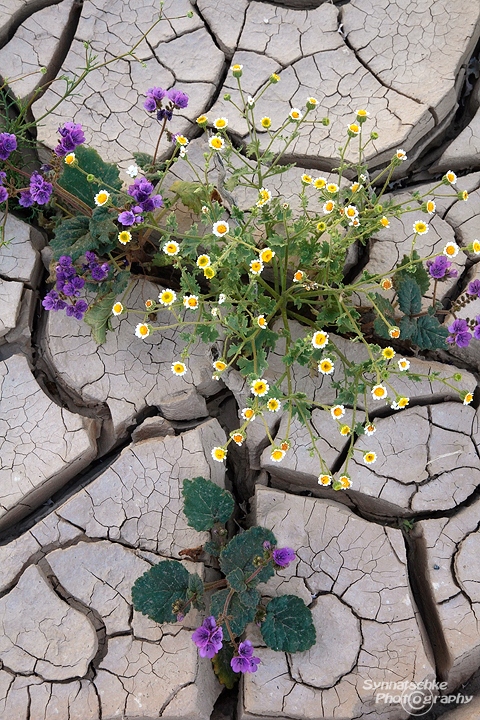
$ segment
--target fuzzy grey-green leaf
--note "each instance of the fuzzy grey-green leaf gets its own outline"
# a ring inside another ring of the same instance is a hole
[[[234,510],[234,500],[231,494],[214,483],[202,477],[197,477],[191,480],[184,480],[182,494],[184,498],[184,513],[190,526],[199,531],[208,531],[218,522],[223,523],[227,522]]]
[[[176,614],[171,607],[177,601],[186,601],[190,575],[180,562],[173,560],[166,560],[153,567],[136,580],[132,588],[132,600],[134,608],[159,623],[176,621]]]
[[[305,651],[314,645],[316,640],[316,632],[313,623],[311,611],[300,598],[292,595],[285,595],[272,599],[267,607],[266,618],[261,627],[262,636],[266,644],[274,650],[288,652]]]

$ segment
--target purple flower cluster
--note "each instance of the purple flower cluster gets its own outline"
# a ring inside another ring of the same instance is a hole
[[[7,160],[10,155],[13,151],[17,149],[17,140],[14,134],[7,133],[3,132],[5,133],[0,133],[0,160]]]
[[[45,309],[54,311],[65,310],[67,316],[75,317],[78,321],[82,319],[88,307],[87,301],[81,299],[77,300],[85,284],[85,280],[79,276],[70,256],[60,256],[58,264],[56,268],[56,290],[49,291],[41,303]],[[68,298],[71,302],[66,302]]]
[[[3,187],[3,182],[4,182],[6,178],[6,174],[4,171],[0,171],[0,203],[6,202],[5,201],[9,198],[8,193],[5,187]]]
[[[210,616],[205,619],[203,623],[192,635],[192,639],[199,649],[199,653],[200,657],[205,657],[212,659],[222,647],[223,635],[222,627],[218,627],[214,616]]]
[[[444,255],[440,255],[433,260],[428,260],[426,263],[427,269],[431,277],[437,280],[440,280],[450,278],[456,278],[459,272],[455,269],[450,269],[452,264]]]
[[[234,672],[249,673],[256,672],[260,663],[260,658],[253,656],[253,648],[252,643],[248,640],[246,640],[240,644],[238,650],[238,655],[231,659],[231,667]]]
[[[144,104],[144,109],[148,112],[153,112],[157,111],[157,119],[160,120],[166,119],[171,121],[174,109],[182,109],[188,107],[188,96],[181,91],[173,88],[167,91],[160,87],[154,87],[147,90],[146,97]],[[163,107],[163,102],[166,98],[167,104]]]
[[[100,263],[95,253],[91,251],[88,251],[84,254],[87,261],[87,264],[83,266],[83,269],[90,272],[91,277],[94,281],[101,282],[106,279],[109,273],[110,267],[108,263]]]
[[[480,279],[476,279],[469,283],[469,284],[466,291],[468,295],[476,297],[480,297]]]
[[[45,179],[41,174],[36,171],[31,174],[29,190],[25,190],[20,193],[19,204],[24,207],[29,207],[35,202],[42,206],[49,201],[53,190],[52,184],[45,180]]]
[[[58,131],[61,137],[59,144],[56,147],[54,151],[56,155],[62,157],[75,150],[75,148],[85,142],[85,136],[83,132],[81,124],[70,122],[66,122],[63,127],[59,127]]]
[[[466,320],[462,319],[456,319],[448,328],[450,334],[445,341],[450,344],[455,344],[458,348],[463,348],[468,346],[472,338],[469,326]]]
[[[124,211],[118,215],[118,222],[127,227],[144,221],[143,213],[150,212],[163,205],[163,200],[161,194],[153,195],[154,185],[144,178],[136,178],[133,184],[129,186],[127,192],[138,203],[130,209]]]

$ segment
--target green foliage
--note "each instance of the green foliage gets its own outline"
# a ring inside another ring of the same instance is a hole
[[[180,562],[173,560],[166,560],[154,566],[137,579],[132,588],[132,600],[134,608],[158,623],[169,622],[175,622],[177,613],[173,609],[174,603],[179,602],[184,603],[187,599],[187,593],[189,589],[190,575]]]
[[[391,304],[388,300],[378,293],[374,293],[373,298],[374,302],[386,320],[393,326],[396,324],[395,319],[394,310]],[[377,335],[386,339],[391,339],[388,332],[389,326],[385,324],[384,319],[377,314],[377,318],[374,323],[374,329]]]
[[[412,276],[405,276],[402,280],[398,288],[398,301],[400,309],[405,315],[413,315],[421,312],[421,301],[422,299],[420,287],[416,281]]]
[[[220,567],[223,573],[227,576],[234,570],[240,568],[243,572],[246,579],[259,569],[257,558],[263,559],[264,553],[263,543],[266,541],[270,542],[272,546],[276,545],[276,538],[270,530],[260,527],[253,527],[239,535],[236,535],[222,552],[220,556]],[[265,567],[261,568],[259,572],[252,581],[249,582],[249,587],[253,587],[260,582],[266,582],[269,578],[273,576],[274,572],[271,562]]]
[[[232,570],[226,577],[227,582],[232,589],[239,593],[244,592],[247,588],[246,582],[246,578],[244,573],[241,569],[237,567]]]
[[[187,207],[191,209],[197,214],[201,214],[201,208],[209,202],[211,188],[209,185],[208,187],[198,182],[176,180],[170,187],[170,191],[178,195],[182,203]]]
[[[100,207],[95,209],[90,219],[81,215],[64,221],[55,229],[55,236],[50,245],[53,251],[53,256],[56,261],[63,255],[70,255],[74,262],[88,251],[93,251],[100,255],[104,255],[111,251],[117,244],[118,229],[114,222],[110,211],[105,207]]]
[[[92,328],[92,336],[97,344],[103,344],[106,340],[106,334],[112,313],[112,307],[115,301],[116,296],[116,292],[108,292],[107,294],[97,296],[96,300],[88,309],[84,317],[84,321]]]
[[[439,323],[438,319],[430,315],[425,315],[417,319],[416,325],[416,329],[411,338],[414,344],[421,349],[445,349],[448,347],[445,341],[448,335],[448,329]]]
[[[234,648],[230,642],[224,642],[223,646],[212,660],[213,669],[220,683],[228,689],[232,689],[238,681],[241,675],[240,673],[234,673],[231,667],[231,661],[234,656]]]
[[[200,610],[204,608],[203,598],[204,594],[204,585],[200,577],[195,573],[189,574],[187,594],[186,594],[187,600],[191,600],[194,607]]]
[[[416,262],[413,266],[408,269],[397,271],[395,275],[395,283],[399,285],[403,282],[404,278],[407,277],[414,279],[420,289],[421,296],[423,295],[428,291],[430,284],[430,277],[428,273],[421,262]],[[405,266],[412,261],[418,261],[420,257],[417,251],[415,249],[410,256],[404,255],[401,261],[397,264],[397,268]]]
[[[119,171],[115,164],[104,162],[96,150],[80,145],[75,149],[75,154],[79,167],[72,165],[65,165],[62,175],[59,180],[59,185],[93,209],[95,207],[94,196],[102,189],[106,189],[110,192],[121,189],[122,184],[119,178]],[[85,173],[92,175],[100,181],[91,183],[87,181]]]
[[[243,633],[247,624],[253,621],[256,613],[256,605],[251,604],[247,605],[243,604],[238,593],[234,593],[228,605],[227,616],[231,631],[237,637]],[[224,611],[225,604],[230,592],[229,588],[217,592],[212,595],[210,610],[212,615],[218,620]],[[224,637],[229,638],[227,626],[223,623],[222,625]],[[258,599],[259,595],[257,591]]]
[[[261,627],[262,636],[267,646],[274,650],[292,653],[299,651],[305,651],[314,645],[316,640],[316,633],[310,609],[305,604],[300,598],[290,595],[284,595],[272,599],[267,607],[266,618]]]
[[[221,488],[213,482],[202,477],[197,477],[191,480],[184,480],[182,494],[184,498],[184,513],[190,526],[199,531],[208,531],[217,523],[226,523],[232,515],[235,503],[232,494]]]

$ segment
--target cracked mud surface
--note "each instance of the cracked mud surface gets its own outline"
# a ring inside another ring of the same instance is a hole
[[[181,509],[182,480],[202,475],[224,486],[226,469],[211,459],[210,447],[223,444],[249,392],[234,369],[219,382],[212,381],[212,348],[199,343],[191,357],[187,376],[173,378],[169,367],[180,355],[184,341],[168,330],[159,342],[138,341],[131,318],[117,318],[104,346],[96,347],[85,324],[39,310],[45,275],[44,233],[9,215],[5,232],[10,241],[0,254],[0,720],[152,720],[209,720],[221,690],[208,660],[199,658],[190,636],[200,617],[192,612],[184,623],[159,626],[132,609],[131,584],[151,565],[204,542],[207,537],[188,528]],[[291,656],[266,649],[256,626],[249,633],[262,660],[258,673],[244,677],[228,720],[407,719],[399,704],[376,703],[373,682],[444,679],[455,692],[480,668],[480,419],[477,401],[467,408],[446,385],[395,378],[395,389],[412,400],[401,414],[378,409],[375,436],[355,438],[357,450],[374,450],[379,458],[373,468],[354,461],[355,487],[341,495],[319,485],[307,430],[293,420],[290,450],[282,464],[271,462],[265,426],[254,419],[236,469],[229,468],[236,490],[261,525],[271,528],[280,543],[297,549],[297,561],[264,586],[264,594],[295,593],[311,606],[319,642],[308,652]],[[41,122],[37,137],[48,148],[55,146],[57,126],[69,119],[83,124],[88,144],[124,168],[133,162],[133,152],[153,149],[159,129],[141,107],[147,87],[177,85],[189,94],[189,106],[177,117],[174,130],[190,137],[189,160],[201,164],[206,145],[193,120],[200,114],[229,117],[229,128],[241,146],[247,133],[243,121],[222,97],[234,87],[229,68],[241,62],[245,92],[253,94],[272,72],[281,72],[281,81],[257,102],[256,117],[271,116],[273,130],[312,94],[332,124],[304,125],[287,158],[300,166],[271,179],[270,188],[297,212],[301,173],[326,174],[337,164],[337,148],[358,107],[366,106],[379,137],[371,151],[380,166],[400,146],[407,152],[390,195],[412,208],[371,241],[369,253],[349,258],[345,272],[387,272],[410,248],[411,227],[420,210],[414,192],[424,193],[449,168],[459,173],[456,189],[470,192],[468,203],[451,196],[439,198],[429,233],[416,239],[419,254],[437,253],[451,239],[464,247],[480,236],[480,82],[464,90],[464,79],[478,64],[480,4],[463,0],[353,0],[333,2],[318,0],[165,0],[165,14],[175,19],[159,24],[131,56],[91,74],[75,96]],[[129,49],[150,26],[158,4],[152,0],[0,0],[0,72],[15,99],[28,102],[43,79],[77,72],[84,64],[86,39],[102,61]],[[477,345],[410,359],[414,372],[463,373],[462,386],[472,391],[479,385],[480,353]],[[311,426],[328,463],[340,471],[347,445],[325,410],[316,409]],[[459,276],[438,287],[437,298],[449,303],[480,275],[480,256],[461,254],[454,259]],[[334,377],[311,377],[306,367],[293,367],[294,387],[326,405],[335,400]],[[34,99],[31,113],[38,119],[58,101],[62,81]],[[158,294],[158,286],[138,280],[126,303],[137,305]],[[444,720],[477,720],[479,697],[466,707],[451,708]],[[270,354],[269,383],[284,371],[282,339]],[[281,412],[266,419],[273,437],[283,438],[288,418]],[[334,340],[346,356],[362,362],[364,349],[341,337]],[[459,310],[459,317],[480,316],[480,299]],[[252,205],[252,196],[237,188],[234,199],[241,209]],[[191,179],[191,169],[180,161],[173,170],[179,179]],[[184,561],[191,571],[211,579],[212,569]],[[292,322],[293,339],[305,334],[299,323]],[[404,520],[415,524],[404,537],[399,528]],[[344,422],[354,421],[348,407]],[[364,420],[362,404],[355,420]],[[267,136],[258,128],[262,147]]]

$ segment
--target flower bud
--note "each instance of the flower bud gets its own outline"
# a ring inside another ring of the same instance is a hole
[[[455,373],[453,376],[454,381],[456,382],[460,382],[462,379],[462,375],[459,373]]]
[[[87,182],[92,183],[95,181],[95,176],[92,174],[87,174],[86,178]]]
[[[327,117],[323,117],[321,121],[324,126],[329,126],[330,122],[330,119]]]
[[[189,11],[188,13],[187,11],[187,17],[191,19],[194,16],[193,11]]]
[[[377,132],[374,131],[370,133],[370,137],[373,141],[374,140],[378,139],[379,136]]]
[[[279,82],[280,81],[280,77],[278,74],[274,73],[270,76],[270,82],[273,84],[275,84]]]
[[[224,93],[223,99],[226,101],[230,101],[231,97],[232,96],[228,93],[226,93],[225,95]]]

